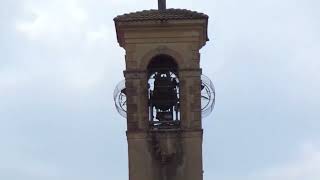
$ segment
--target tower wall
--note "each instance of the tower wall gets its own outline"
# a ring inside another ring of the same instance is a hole
[[[126,82],[127,100],[127,131],[129,166],[129,180],[202,180],[202,136],[201,113],[201,79],[200,56],[199,49],[207,42],[205,20],[173,20],[162,24],[157,21],[139,22],[127,22],[117,24],[117,31],[119,43],[126,51],[126,69],[124,72]],[[178,65],[181,112],[180,110],[181,120],[180,128],[175,129],[153,130],[149,127],[148,99],[147,84],[148,80],[147,73],[147,67],[151,59],[156,56],[162,54],[169,55],[175,60]]]

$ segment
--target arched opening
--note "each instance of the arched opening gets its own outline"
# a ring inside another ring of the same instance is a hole
[[[178,66],[174,59],[170,56],[161,54],[154,57],[150,62],[147,69],[148,71],[148,93],[149,119],[150,127],[154,129],[167,129],[178,128],[180,125],[180,104],[179,85],[179,81]]]

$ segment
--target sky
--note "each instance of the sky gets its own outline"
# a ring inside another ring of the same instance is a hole
[[[108,179],[115,180],[128,179],[127,147],[125,134],[126,122],[117,112],[113,103],[113,91],[117,83],[123,79],[124,61],[124,50],[117,44],[113,18],[118,15],[139,10],[158,8],[155,0],[1,0],[0,11],[0,179],[9,180],[102,180]],[[209,42],[201,50],[201,64],[204,72],[215,84],[216,92],[216,105],[212,114],[203,120],[204,136],[204,180],[318,180],[320,176],[320,54],[320,0],[167,0],[167,7],[172,8],[183,8],[203,12],[209,15]]]

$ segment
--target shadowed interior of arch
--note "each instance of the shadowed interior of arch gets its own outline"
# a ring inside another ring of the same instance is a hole
[[[178,65],[175,60],[170,56],[165,54],[161,54],[152,58],[147,68],[149,77],[150,77],[151,74],[157,71],[171,71],[177,75],[178,75]]]
[[[165,129],[178,128],[180,125],[180,116],[179,89],[178,66],[174,59],[170,56],[162,54],[153,57],[148,66],[148,82],[149,116],[150,126],[155,129]]]

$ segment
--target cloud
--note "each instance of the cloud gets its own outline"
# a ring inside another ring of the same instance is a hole
[[[54,38],[61,37],[61,33],[66,32],[75,33],[83,28],[82,27],[88,19],[88,16],[85,10],[79,6],[79,2],[75,0],[70,0],[64,1],[60,0],[41,3],[31,0],[26,0],[24,4],[25,13],[29,18],[25,20],[20,20],[16,26],[17,30],[21,32],[26,34],[29,38],[33,39],[37,39],[41,37],[51,38],[56,37]]]
[[[315,144],[311,142],[312,143],[307,143],[303,144],[301,148],[301,152],[291,161],[271,168],[268,168],[252,175],[247,179],[252,180],[256,179],[263,180],[318,180],[320,176],[320,147]]]
[[[68,0],[44,1],[28,0],[22,2],[23,12],[16,19],[15,33],[23,47],[18,50],[21,57],[13,59],[0,74],[2,75],[0,79],[0,93],[4,91],[8,92],[8,89],[16,89],[22,86],[34,86],[31,84],[43,84],[49,82],[64,88],[70,88],[79,91],[85,91],[94,87],[109,77],[121,74],[121,66],[124,65],[122,49],[117,45],[111,11],[106,12],[104,8],[95,6],[100,1]],[[106,77],[106,71],[113,71],[117,68],[119,71]],[[105,5],[108,1],[101,1]],[[109,21],[104,20],[106,15]],[[103,13],[103,16],[98,15]],[[114,59],[121,59],[119,61]],[[112,63],[116,61],[119,63]]]
[[[89,9],[86,5],[86,1],[78,0],[61,0],[51,1],[44,3],[38,3],[38,1],[28,0],[23,3],[24,11],[24,16],[17,20],[16,27],[17,32],[24,34],[29,40],[35,40],[50,43],[54,42],[60,46],[66,44],[74,43],[74,41],[85,40],[89,41],[83,43],[91,43],[94,41],[102,40],[106,41],[111,39],[110,36],[115,36],[112,34],[114,27],[112,26],[106,26],[104,22],[98,21],[95,19],[100,19],[95,15],[90,14]],[[69,43],[65,41],[69,39]]]
[[[100,26],[96,31],[91,31],[87,33],[87,38],[89,42],[92,42],[100,40],[105,41],[106,41],[110,40],[110,36],[113,35],[113,34],[110,28],[109,28],[104,25]]]

